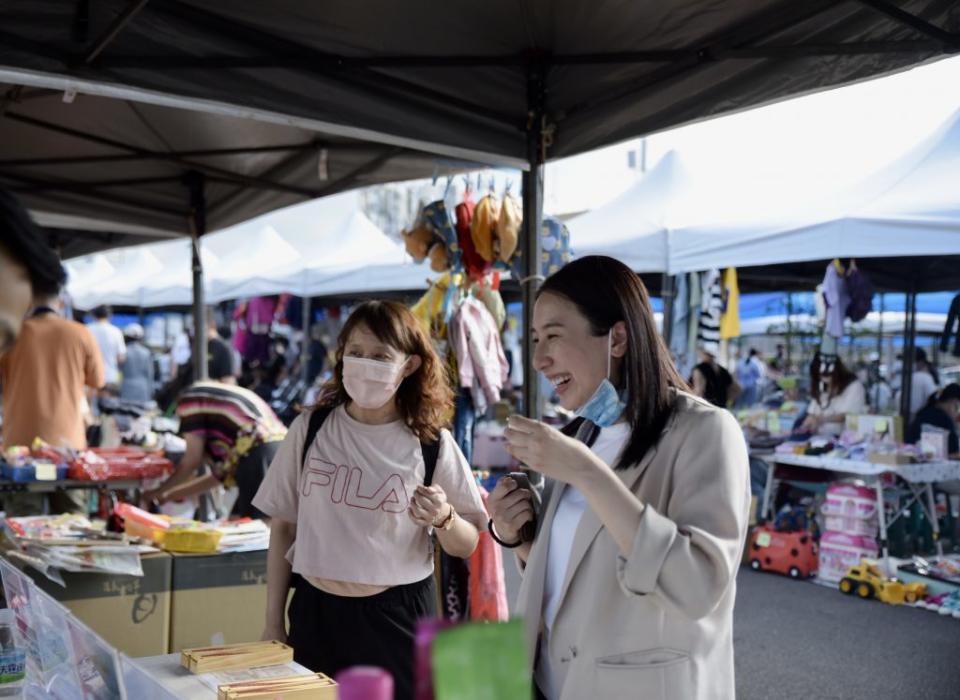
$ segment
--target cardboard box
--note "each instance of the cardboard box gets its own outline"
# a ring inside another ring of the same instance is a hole
[[[907,454],[894,453],[868,453],[868,462],[879,464],[900,465],[913,463],[914,459],[911,455]]]
[[[862,438],[879,440],[887,436],[894,442],[898,444],[903,443],[903,419],[899,416],[886,416],[867,414],[846,414],[845,429]]]
[[[166,653],[169,646],[170,594],[172,559],[167,553],[143,554],[141,560],[144,576],[140,577],[124,575],[63,572],[66,589],[32,569],[26,571],[40,588],[67,607],[72,613],[120,651],[131,657],[151,656]]]
[[[171,586],[170,653],[177,653],[187,648],[257,641],[262,634],[266,609],[267,550],[248,552],[208,555],[174,554]]]

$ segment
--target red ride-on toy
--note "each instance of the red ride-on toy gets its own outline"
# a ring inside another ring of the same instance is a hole
[[[818,568],[818,556],[817,545],[810,533],[805,530],[793,532],[779,532],[767,524],[755,528],[748,543],[750,567],[755,571],[770,571],[796,578],[807,578],[815,574]]]

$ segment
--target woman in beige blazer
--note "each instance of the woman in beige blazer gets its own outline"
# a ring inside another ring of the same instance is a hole
[[[654,699],[726,699],[735,697],[732,627],[736,572],[746,532],[749,503],[748,455],[741,432],[732,415],[689,394],[659,336],[645,288],[637,275],[612,258],[593,256],[576,260],[545,281],[534,309],[535,366],[556,386],[562,407],[578,412],[574,436],[535,421],[512,416],[507,432],[509,450],[518,460],[547,478],[534,542],[521,544],[521,528],[534,518],[530,492],[508,477],[501,480],[489,498],[490,530],[503,545],[514,547],[524,571],[517,614],[525,618],[528,649],[539,696],[551,700]]]

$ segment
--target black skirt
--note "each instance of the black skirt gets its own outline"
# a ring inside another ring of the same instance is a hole
[[[419,582],[392,587],[376,595],[363,597],[343,597],[321,591],[300,576],[294,576],[295,591],[288,610],[290,625],[288,641],[293,648],[295,661],[312,670],[332,677],[340,670],[357,665],[378,666],[390,672],[394,680],[395,700],[412,700],[414,687],[414,641],[415,627],[418,620],[436,616],[436,596],[433,575]]]

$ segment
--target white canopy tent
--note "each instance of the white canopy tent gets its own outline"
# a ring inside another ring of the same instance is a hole
[[[682,165],[677,153],[670,151],[632,186],[608,204],[574,218],[567,222],[571,238],[571,247],[577,256],[592,255],[606,255],[617,258],[637,272],[665,272],[669,264],[668,238],[671,224],[675,224],[678,205],[690,196],[691,181]]]
[[[872,258],[881,257],[957,255],[960,251],[960,198],[956,186],[956,176],[960,169],[960,111],[928,139],[886,167],[852,187],[836,193],[811,196],[809,190],[802,196],[785,184],[768,181],[761,183],[768,194],[759,196],[754,183],[737,185],[742,195],[731,192],[724,196],[730,214],[725,218],[683,226],[669,232],[668,272],[675,273],[727,266],[745,267],[843,257]],[[779,196],[771,192],[771,187],[779,190]]]
[[[305,296],[333,296],[345,294],[426,289],[430,268],[410,263],[402,246],[381,232],[365,215],[355,209],[356,199],[353,195],[308,203],[271,217],[268,225],[263,218],[202,238],[201,254],[206,272],[205,295],[209,302],[287,292]],[[70,273],[69,292],[78,308],[91,308],[99,304],[150,307],[190,305],[192,299],[190,242],[182,240],[154,244],[70,260],[66,264]]]
[[[954,182],[960,169],[960,111],[929,138],[887,166],[854,185],[836,191],[803,174],[785,170],[777,177],[742,174],[708,182],[691,177],[677,153],[670,152],[622,195],[602,207],[568,221],[572,247],[577,255],[604,254],[619,258],[638,272],[660,272],[672,274],[722,267],[749,267],[847,257],[866,258],[957,255],[960,251],[960,199]]]
[[[69,276],[67,290],[76,308],[89,309],[101,304],[141,307],[182,306],[190,305],[192,297],[191,244],[190,240],[175,240],[113,251],[74,259],[65,263]],[[218,257],[205,246],[200,250],[204,268],[212,273],[220,269]]]
[[[231,280],[214,278],[210,298],[215,301],[241,297],[288,292],[307,297],[339,295],[361,292],[376,292],[425,288],[429,269],[404,261],[406,255],[403,247],[380,231],[362,212],[354,210],[338,221],[319,222],[307,229],[283,232],[285,243],[297,251],[296,257],[269,269],[235,277]]]

